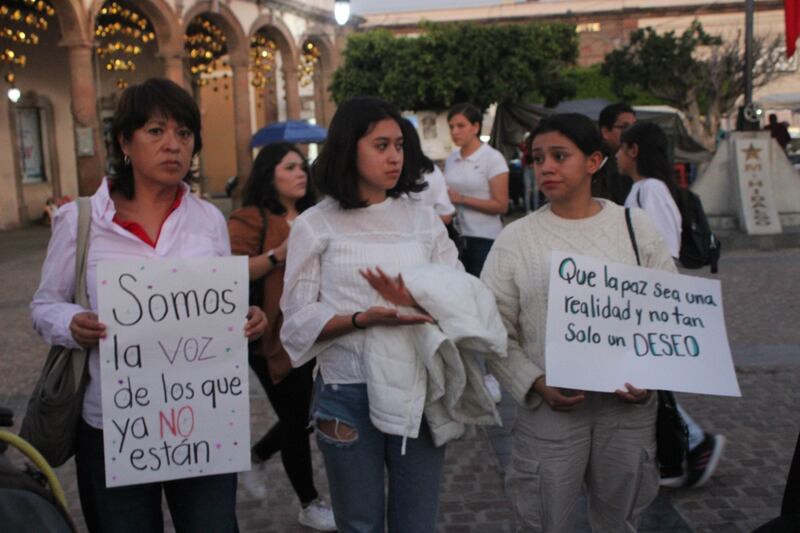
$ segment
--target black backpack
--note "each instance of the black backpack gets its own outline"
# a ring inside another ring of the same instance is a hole
[[[709,265],[712,273],[717,273],[721,249],[721,243],[711,229],[705,213],[699,196],[687,189],[678,188],[676,202],[682,217],[682,228],[679,260],[682,266],[689,269],[698,269]]]

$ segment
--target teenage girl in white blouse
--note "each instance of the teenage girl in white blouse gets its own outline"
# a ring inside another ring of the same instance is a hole
[[[434,532],[445,449],[435,447],[424,417],[418,428],[413,428],[413,438],[383,432],[373,425],[366,383],[370,339],[379,339],[380,330],[366,334],[373,327],[398,327],[430,321],[395,276],[404,268],[427,263],[443,263],[460,269],[456,249],[439,217],[428,207],[406,195],[425,188],[419,169],[404,164],[401,118],[393,106],[374,98],[355,98],[340,105],[330,125],[328,137],[311,173],[318,188],[327,198],[298,216],[290,233],[281,307],[285,316],[280,339],[296,367],[316,356],[319,367],[312,410],[319,444],[324,457],[337,526],[341,532],[382,532],[386,522],[390,531]],[[409,391],[393,390],[390,394],[404,399]],[[384,470],[388,471],[388,499],[384,489]],[[395,364],[403,364],[400,353]]]

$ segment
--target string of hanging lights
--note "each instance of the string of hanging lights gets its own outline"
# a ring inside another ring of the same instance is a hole
[[[6,0],[0,6],[0,67],[4,72],[3,77],[10,86],[9,97],[13,93],[16,100],[12,97],[13,102],[19,99],[20,91],[15,87],[16,77],[15,68],[23,68],[27,63],[27,56],[23,51],[22,46],[36,46],[39,42],[39,35],[36,31],[46,31],[49,26],[48,18],[52,18],[55,14],[55,10],[47,0]]]
[[[128,86],[128,82],[123,75],[136,70],[135,56],[141,55],[144,45],[155,41],[155,34],[147,18],[140,12],[123,2],[112,0],[107,0],[98,12],[95,34],[99,44],[96,50],[99,59],[104,63],[104,67],[107,71],[119,73],[116,84],[119,89],[123,89]]]
[[[210,20],[199,14],[190,23],[184,36],[186,53],[189,57],[190,69],[194,85],[203,86],[209,83],[208,77],[202,75],[209,74],[221,67],[227,67],[227,63],[219,60],[227,53],[226,38],[222,30]]]
[[[251,84],[257,88],[265,88],[273,81],[275,73],[276,65],[277,44],[273,40],[262,34],[258,33],[251,38],[250,49],[250,62],[249,69],[252,75]]]
[[[306,40],[303,44],[301,50],[299,67],[300,81],[300,85],[304,87],[313,83],[314,72],[321,56],[321,52],[318,46],[310,40]]]

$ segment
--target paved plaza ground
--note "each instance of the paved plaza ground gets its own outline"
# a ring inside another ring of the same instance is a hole
[[[800,310],[796,285],[800,275],[800,248],[774,251],[735,251],[724,254],[718,277],[722,282],[727,326],[743,396],[737,399],[680,394],[680,401],[707,431],[726,434],[729,445],[716,475],[704,488],[688,490],[663,490],[648,514],[640,530],[650,532],[747,532],[778,515],[784,484],[800,425]],[[37,285],[49,233],[44,227],[0,233],[0,373],[0,404],[13,408],[20,419],[47,348],[31,329],[28,304]],[[494,532],[515,531],[513,512],[503,490],[502,469],[509,456],[509,426],[501,429],[481,432],[448,446],[444,483],[442,487],[439,528],[442,532]],[[241,531],[245,532],[279,532],[308,531],[296,524],[298,507],[278,457],[269,461],[265,476],[270,490],[266,501],[253,501],[240,489],[238,506]],[[252,432],[256,438],[275,418],[260,388],[251,390]],[[72,461],[57,471],[67,491],[73,517],[81,517]],[[327,495],[327,487],[320,456],[314,445],[314,460],[318,489]],[[514,406],[504,401],[504,417],[512,420]]]

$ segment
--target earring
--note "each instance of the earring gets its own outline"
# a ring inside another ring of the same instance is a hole
[[[125,166],[129,166],[130,164],[130,159],[128,155],[124,153],[123,162]]]

